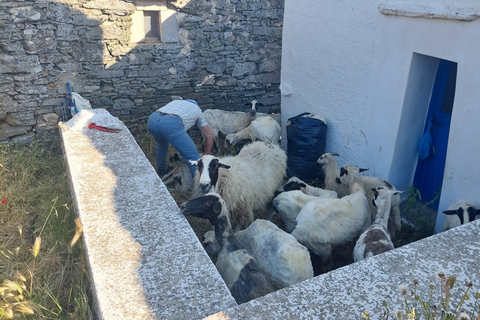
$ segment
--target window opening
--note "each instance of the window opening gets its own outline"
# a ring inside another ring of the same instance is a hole
[[[153,44],[166,43],[172,43],[179,42],[179,36],[178,23],[176,19],[175,10],[171,10],[166,7],[166,1],[138,0],[134,2],[136,10],[132,15],[131,41],[134,43]]]

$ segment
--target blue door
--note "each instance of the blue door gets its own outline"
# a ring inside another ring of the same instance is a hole
[[[429,129],[432,140],[432,145],[429,151],[429,155],[423,160],[419,158],[414,178],[414,186],[419,190],[422,202],[427,203],[433,201],[430,206],[438,211],[439,197],[443,180],[450,123],[455,93],[455,89],[457,68],[457,63],[445,60],[439,60],[439,62],[427,115],[427,119],[424,131],[425,134]]]

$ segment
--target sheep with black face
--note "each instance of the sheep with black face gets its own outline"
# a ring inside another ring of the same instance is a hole
[[[181,205],[181,212],[185,215],[190,215],[207,219],[215,226],[215,236],[216,240],[222,248],[217,258],[216,267],[227,286],[238,304],[242,304],[251,300],[265,295],[274,291],[273,287],[270,280],[260,268],[255,260],[242,243],[236,238],[231,227],[228,210],[224,200],[217,193],[211,193],[189,201]]]
[[[475,220],[480,219],[480,209],[478,209],[472,201],[462,199],[452,203],[448,208],[449,209],[442,212],[446,215],[444,226],[442,232],[456,227]]]
[[[264,210],[270,205],[275,193],[281,186],[286,172],[286,153],[279,146],[258,141],[245,146],[237,156],[216,157],[211,155],[205,155],[197,161],[190,162],[198,167],[194,179],[194,197],[213,191],[217,193],[224,199],[230,212],[231,223],[235,231],[248,227],[255,217],[254,212]]]

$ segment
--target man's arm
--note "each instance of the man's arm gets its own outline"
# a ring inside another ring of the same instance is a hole
[[[199,128],[205,139],[204,152],[205,156],[206,155],[210,154],[213,144],[213,134],[209,125],[207,125]]]

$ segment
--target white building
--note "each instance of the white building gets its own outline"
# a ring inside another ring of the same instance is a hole
[[[480,153],[480,14],[480,2],[476,0],[381,0],[368,1],[348,0],[343,1],[331,0],[318,1],[286,0],[283,34],[282,71],[281,81],[283,121],[305,111],[324,116],[328,125],[326,151],[340,153],[339,164],[351,163],[370,168],[370,174],[389,180],[400,190],[407,190],[414,182],[425,200],[432,196],[435,190],[441,189],[435,230],[440,232],[445,216],[441,213],[452,202],[462,198],[470,199],[480,206],[480,173],[478,157]],[[434,146],[429,157],[423,161],[418,159],[418,146],[430,118],[435,120],[431,133]]]

